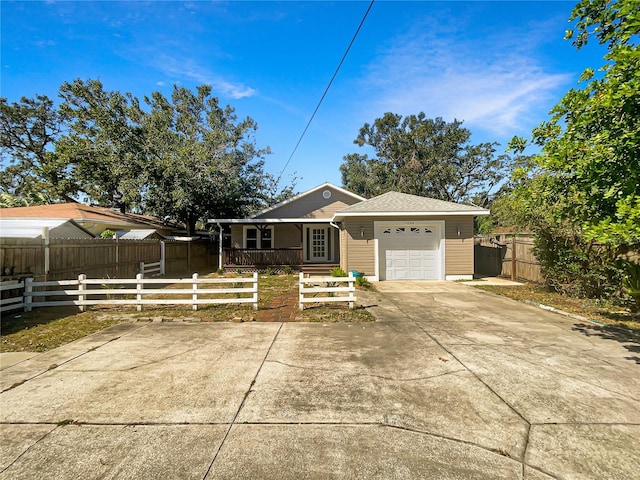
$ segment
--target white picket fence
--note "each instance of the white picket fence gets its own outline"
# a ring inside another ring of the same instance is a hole
[[[349,308],[353,310],[355,302],[355,278],[350,271],[348,277],[334,277],[330,276],[322,277],[317,276],[309,277],[305,277],[303,273],[299,273],[299,306],[300,310],[304,310],[305,304],[314,303],[337,302],[348,302]],[[340,284],[344,283],[348,284],[344,286],[335,286],[335,284]],[[342,296],[335,296],[338,294],[342,294]]]
[[[86,306],[97,305],[135,305],[138,311],[142,310],[143,305],[191,305],[193,310],[197,310],[199,305],[216,304],[232,304],[251,303],[255,311],[258,307],[258,274],[254,273],[252,277],[218,278],[199,278],[197,274],[185,279],[145,279],[142,274],[138,274],[135,279],[87,279],[85,275],[81,275],[75,280],[35,282],[30,277],[19,283],[0,287],[0,290],[23,289],[23,296],[4,299],[0,302],[0,312],[22,308],[28,312],[34,307],[65,306],[74,305],[83,310]],[[165,288],[170,284],[186,284],[191,288]],[[220,285],[223,287],[207,288],[212,285]],[[157,298],[147,298],[153,295]],[[243,286],[250,283],[249,287]]]
[[[164,261],[160,260],[162,261],[152,263],[148,263],[140,262],[139,272],[143,275],[143,277],[148,275],[153,274],[153,276],[160,276],[164,275],[165,271]]]

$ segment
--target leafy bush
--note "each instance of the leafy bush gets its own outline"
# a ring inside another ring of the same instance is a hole
[[[225,274],[224,273],[224,269],[223,268],[219,268],[216,270],[216,274],[221,275]]]
[[[635,303],[634,308],[636,311],[640,310],[640,265],[629,261],[623,261],[619,264],[624,267],[625,273],[623,280],[623,285],[627,293],[631,296]]]
[[[348,275],[343,269],[339,267],[336,267],[332,269],[330,275],[334,277],[347,277]]]
[[[276,274],[276,270],[275,269],[271,267],[267,267],[265,271],[266,275],[272,276]]]
[[[612,248],[586,241],[579,231],[575,229],[546,224],[544,228],[537,229],[533,250],[540,264],[547,285],[556,292],[576,297],[599,298],[612,296],[620,292],[620,286],[622,281],[623,271],[616,259],[616,252]]]
[[[371,285],[369,281],[364,277],[357,277],[355,283],[358,286],[364,287],[368,287]]]
[[[283,270],[284,274],[286,275],[290,275],[294,272],[293,271],[292,267],[288,266],[285,266]]]

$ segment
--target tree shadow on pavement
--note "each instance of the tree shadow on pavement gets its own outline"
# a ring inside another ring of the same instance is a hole
[[[619,342],[631,355],[623,358],[634,362],[640,365],[640,334],[634,332],[623,328],[613,326],[592,324],[580,323],[573,326],[572,330],[577,331],[588,337],[599,337],[608,340],[613,340]]]

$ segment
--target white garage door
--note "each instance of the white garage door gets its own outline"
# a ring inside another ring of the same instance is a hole
[[[379,227],[378,232],[380,254],[381,278],[388,280],[440,280],[442,276],[442,259],[440,225],[436,224],[411,225],[401,224],[399,225],[384,225]]]

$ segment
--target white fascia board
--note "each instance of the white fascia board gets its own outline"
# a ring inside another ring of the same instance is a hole
[[[243,219],[209,219],[206,223],[219,224],[273,224],[282,223],[280,224],[289,223],[330,223],[332,219],[328,218],[254,218],[247,218]]]
[[[272,206],[266,208],[254,214],[251,218],[261,215],[297,200],[305,196],[324,188],[330,187],[345,194],[362,201],[367,200],[361,196],[342,188],[332,184],[329,182],[325,182],[325,183],[304,192],[298,194],[288,199],[282,201]]]
[[[405,217],[428,216],[479,216],[491,214],[489,210],[481,209],[483,210],[463,211],[459,211],[451,212],[453,211],[440,212],[436,211],[420,212],[409,212],[405,211],[399,212],[360,212],[340,213],[336,213],[333,218],[333,221],[339,221],[344,218],[353,217]]]

